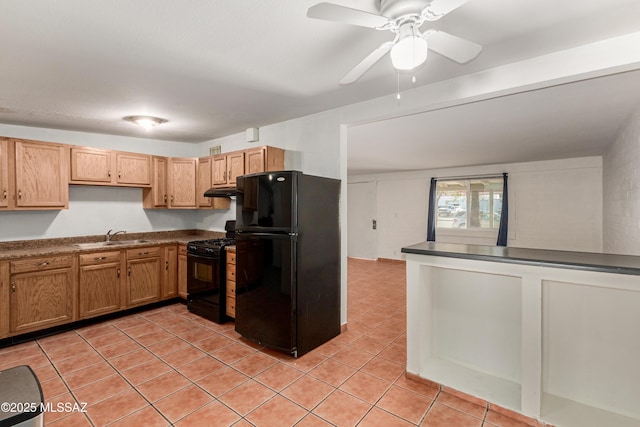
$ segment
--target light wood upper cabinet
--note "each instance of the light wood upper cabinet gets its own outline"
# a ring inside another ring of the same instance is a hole
[[[151,173],[152,169],[151,156],[142,154],[119,152],[115,152],[116,170],[116,174],[115,178],[118,185],[137,186],[151,186]]]
[[[152,160],[152,183],[151,188],[143,188],[143,208],[168,208],[168,190],[167,186],[168,158],[164,157],[154,156]]]
[[[112,160],[111,151],[107,150],[84,147],[71,147],[70,151],[71,165],[71,183],[78,183],[111,184],[112,180]]]
[[[248,174],[272,171],[279,171],[284,169],[284,150],[282,149],[268,146],[264,146],[254,149],[246,150],[245,159],[245,173]]]
[[[210,188],[214,187],[213,177],[214,173],[213,169],[215,165],[214,157],[206,157],[198,159],[198,181],[197,186],[198,207],[201,209],[229,209],[230,205],[230,199],[205,197],[204,194]]]
[[[196,193],[197,183],[197,170],[198,158],[169,158],[168,171],[169,208],[197,208],[197,197]]]
[[[9,145],[8,140],[0,138],[0,208],[5,208],[9,207],[9,150],[8,152]]]
[[[55,209],[68,208],[68,178],[69,174],[68,161],[68,146],[59,144],[22,140],[15,140],[15,208],[43,208]]]
[[[212,187],[212,182],[213,157],[206,157],[198,159],[198,175],[197,190],[198,206],[208,208],[212,207],[212,198],[204,197],[204,193]]]
[[[152,161],[150,155],[123,152],[86,147],[74,147],[70,149],[71,167],[71,183],[76,184],[145,187],[151,186],[152,168]]]
[[[213,187],[234,187],[236,184],[236,179],[237,177],[245,174],[245,151],[239,151],[220,155],[213,156]]]

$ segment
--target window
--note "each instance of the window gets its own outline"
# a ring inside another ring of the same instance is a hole
[[[495,230],[499,228],[503,196],[503,177],[493,177],[491,178],[476,178],[444,180],[437,180],[436,187],[436,228],[442,229]]]

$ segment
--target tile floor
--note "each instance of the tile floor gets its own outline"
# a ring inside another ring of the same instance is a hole
[[[452,391],[409,380],[403,375],[406,354],[405,315],[405,283],[404,264],[349,259],[348,330],[328,343],[297,359],[259,347],[241,338],[230,323],[219,325],[189,313],[180,303],[112,320],[0,350],[0,370],[23,364],[31,365],[40,380],[46,401],[53,404],[64,403],[70,408],[86,403],[86,412],[45,412],[45,425],[50,426],[255,426],[461,426],[522,426],[529,425],[488,409],[488,405],[461,399]]]

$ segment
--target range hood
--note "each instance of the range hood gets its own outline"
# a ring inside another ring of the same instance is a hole
[[[204,194],[205,197],[216,198],[227,198],[229,199],[236,196],[236,188],[209,188]]]

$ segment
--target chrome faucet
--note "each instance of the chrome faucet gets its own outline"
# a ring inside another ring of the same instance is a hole
[[[106,241],[109,242],[110,242],[112,237],[118,234],[122,233],[122,234],[126,233],[126,230],[123,230],[112,233],[113,230],[111,228],[106,234]]]

